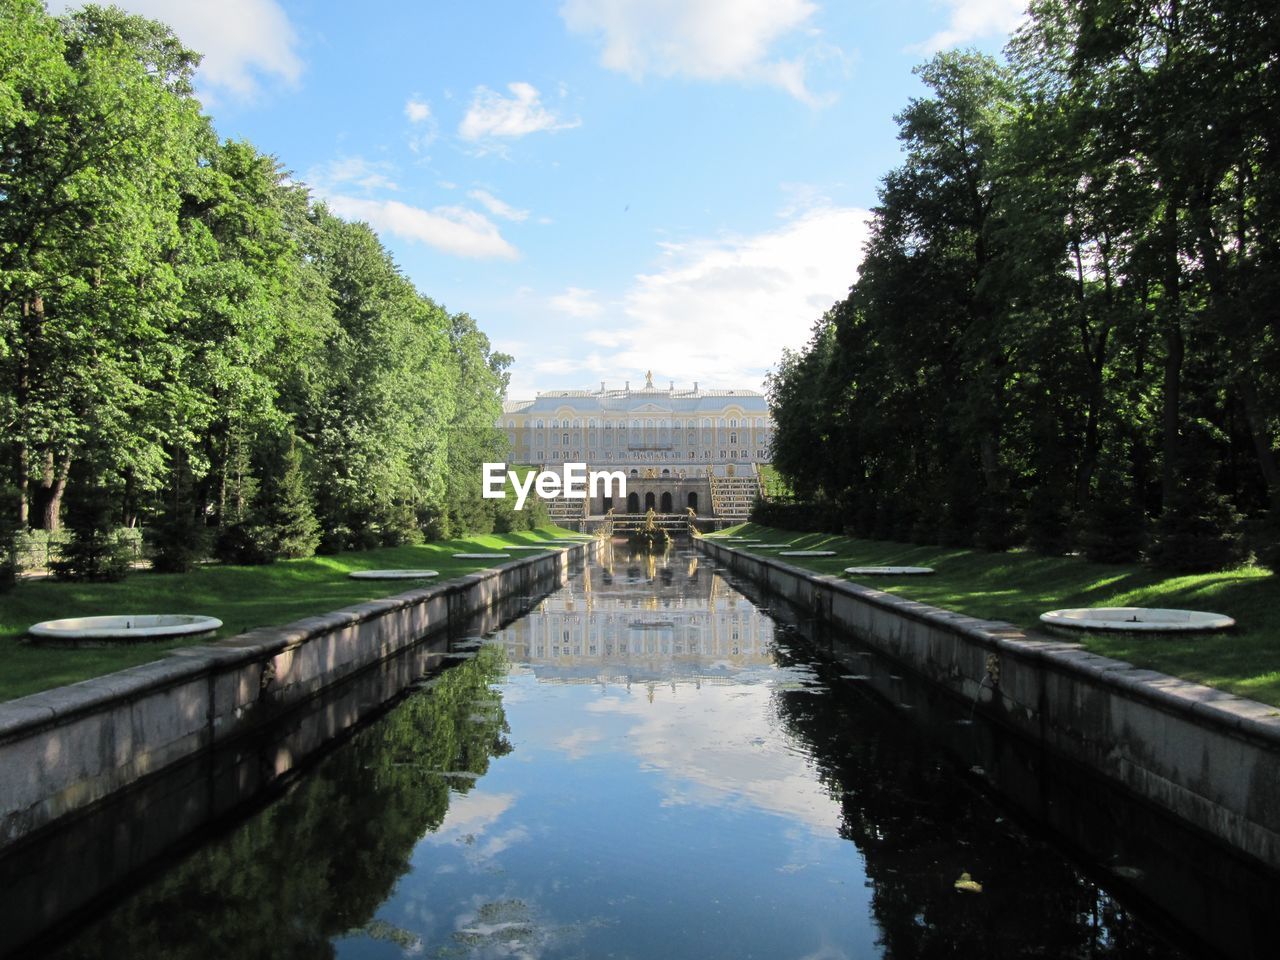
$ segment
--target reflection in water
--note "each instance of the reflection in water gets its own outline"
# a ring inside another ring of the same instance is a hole
[[[709,566],[687,552],[657,556],[619,552],[546,599],[332,753],[283,797],[118,903],[63,948],[63,957],[446,957],[669,956],[850,957],[1179,956],[1176,951],[1047,842],[1018,827],[974,783],[847,676],[847,668],[815,657],[794,627],[780,627]]]

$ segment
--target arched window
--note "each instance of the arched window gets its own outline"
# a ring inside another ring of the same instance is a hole
[[[569,434],[565,432],[562,436],[562,444],[566,446],[569,444]]]
[[[544,429],[545,425],[544,420],[538,419],[536,422],[536,429]]]
[[[737,434],[738,433],[734,432],[730,434],[730,440],[731,446],[737,446]]]

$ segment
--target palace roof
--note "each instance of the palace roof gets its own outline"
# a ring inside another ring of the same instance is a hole
[[[520,413],[553,413],[567,407],[580,414],[604,413],[717,413],[730,406],[736,406],[746,414],[768,415],[768,404],[764,395],[756,391],[741,389],[699,389],[696,383],[692,389],[646,387],[639,389],[603,389],[598,391],[572,390],[539,391],[534,400],[510,402],[504,405],[503,414]]]

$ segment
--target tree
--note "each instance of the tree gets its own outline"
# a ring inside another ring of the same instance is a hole
[[[0,59],[0,189],[6,201],[0,205],[0,310],[7,348],[0,362],[19,497],[20,520],[55,530],[72,465],[79,458],[113,475],[127,466],[154,485],[163,463],[159,430],[153,426],[154,389],[162,363],[165,317],[174,307],[174,273],[168,253],[176,235],[179,173],[194,164],[195,141],[203,125],[189,82],[197,59],[162,26],[109,8],[87,7],[57,22],[43,15],[38,3],[5,0]]]

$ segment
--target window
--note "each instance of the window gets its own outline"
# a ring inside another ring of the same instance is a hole
[[[730,442],[731,446],[737,446],[737,435],[736,431],[730,434]]]
[[[569,434],[565,432],[562,436],[562,444],[568,447],[569,441]]]

